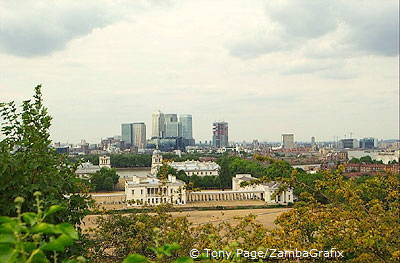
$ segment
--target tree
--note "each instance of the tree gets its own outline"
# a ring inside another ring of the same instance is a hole
[[[265,174],[268,178],[273,179],[283,177],[290,177],[292,170],[293,169],[289,163],[285,161],[281,160],[277,160],[267,167],[265,171]]]
[[[230,169],[230,160],[228,156],[223,156],[217,161],[220,167],[219,172],[219,187],[222,188],[227,188],[232,186],[232,182],[231,182],[233,175]]]
[[[21,197],[16,197],[15,202],[17,217],[8,217],[4,216],[0,217],[0,261],[7,263],[32,263],[51,262],[61,262],[57,259],[63,259],[68,246],[72,245],[79,237],[77,232],[72,225],[67,223],[51,224],[46,222],[51,215],[63,209],[61,206],[55,205],[43,211],[41,196],[41,192],[34,192],[36,212],[23,212],[21,208],[25,200]],[[64,260],[63,262],[75,263],[84,262],[83,256],[73,260]]]
[[[350,161],[349,159],[349,163],[356,164],[360,163],[360,160],[357,158],[353,157]]]
[[[115,169],[111,168],[104,168],[104,167],[99,170],[91,176],[90,181],[91,184],[93,188],[93,190],[97,191],[101,191],[103,190],[108,191],[112,191],[113,190],[115,185],[117,184],[119,179],[119,175],[117,174]]]
[[[87,257],[93,262],[119,262],[131,253],[137,253],[155,260],[155,255],[151,248],[157,247],[164,244],[176,242],[183,248],[178,253],[171,255],[168,260],[160,262],[172,262],[172,259],[181,256],[187,256],[195,241],[190,229],[190,224],[186,217],[173,217],[166,212],[170,209],[168,205],[160,205],[153,214],[142,213],[123,215],[103,216],[98,219],[97,226],[89,236],[90,240],[87,244]]]
[[[157,178],[161,179],[162,180],[166,180],[168,179],[168,175],[172,175],[176,176],[177,174],[177,170],[173,168],[167,164],[163,164],[159,169],[157,173]]]
[[[20,113],[14,102],[0,103],[0,112],[2,120],[1,132],[5,136],[0,142],[0,215],[16,216],[13,205],[13,201],[18,195],[26,200],[22,205],[22,210],[30,212],[34,207],[34,199],[33,195],[37,190],[43,194],[43,204],[45,208],[55,205],[60,205],[67,208],[53,217],[54,222],[68,222],[74,225],[79,224],[82,218],[86,215],[91,204],[90,198],[84,194],[84,183],[76,176],[75,171],[78,163],[72,163],[63,155],[57,154],[55,150],[50,147],[51,143],[49,129],[51,122],[51,118],[43,104],[41,89],[40,85],[35,88],[35,94],[32,100],[23,101]]]

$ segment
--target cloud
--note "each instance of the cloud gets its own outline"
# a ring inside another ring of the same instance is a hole
[[[268,1],[267,3],[266,12],[273,21],[277,22],[281,26],[285,36],[305,38],[313,38],[321,36],[335,29],[337,25],[336,19],[333,15],[333,8],[331,2],[319,1],[300,0],[294,1],[289,0],[285,1]]]
[[[305,49],[305,56],[310,55],[314,57],[345,55],[351,56],[360,55],[367,55],[396,56],[399,52],[399,30],[398,1],[353,1],[349,0],[343,1],[310,1],[306,0],[288,1],[280,1],[268,1],[266,11],[265,30],[258,30],[254,36],[234,40],[228,47],[230,54],[243,59],[254,58],[267,54],[284,51],[295,52]],[[267,30],[272,26],[277,30]]]
[[[363,53],[386,56],[395,56],[399,54],[399,12],[398,1],[371,1],[366,4],[354,4],[347,9],[343,11],[344,15],[344,19],[349,28],[349,33],[345,38],[349,43],[353,43],[354,49],[361,51]]]
[[[171,1],[146,0],[131,2],[122,0],[118,1],[100,0],[74,1],[36,1],[32,0],[24,1],[13,1],[7,0],[0,3],[0,13],[2,17],[0,27],[0,51],[16,56],[25,57],[31,57],[48,55],[56,51],[63,50],[71,40],[90,34],[93,30],[103,28],[122,19],[127,18],[127,14],[131,14],[135,9],[140,11],[152,8],[161,8],[171,6]]]

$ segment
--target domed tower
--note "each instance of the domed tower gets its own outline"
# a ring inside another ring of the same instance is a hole
[[[111,168],[111,158],[109,156],[103,155],[104,156],[99,156],[99,167],[102,168]]]
[[[161,153],[159,150],[155,150],[154,152],[153,150],[152,158],[151,173],[152,175],[156,175],[158,171],[159,167],[163,166],[162,165],[162,161],[163,161]]]

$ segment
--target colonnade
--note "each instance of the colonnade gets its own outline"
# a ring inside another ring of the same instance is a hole
[[[262,191],[204,191],[202,192],[191,192],[187,193],[187,200],[188,202],[211,201],[219,201],[242,200],[264,200],[264,192]]]

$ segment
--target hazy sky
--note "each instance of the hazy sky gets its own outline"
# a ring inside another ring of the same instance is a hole
[[[151,113],[159,109],[165,113],[193,114],[193,135],[198,140],[210,140],[212,121],[225,119],[229,124],[230,140],[246,140],[279,141],[281,133],[295,132],[295,140],[309,141],[312,135],[318,140],[332,140],[334,135],[341,137],[352,132],[354,137],[399,138],[399,4],[397,0],[364,1],[360,0],[326,1],[308,0],[275,1],[259,0],[119,0],[68,1],[0,0],[0,101],[21,100],[31,97],[36,84],[42,83],[45,102],[53,118],[52,137],[55,141],[77,142],[82,138],[94,143],[103,137],[120,134],[120,123],[144,121],[147,125],[147,135],[151,133]]]

